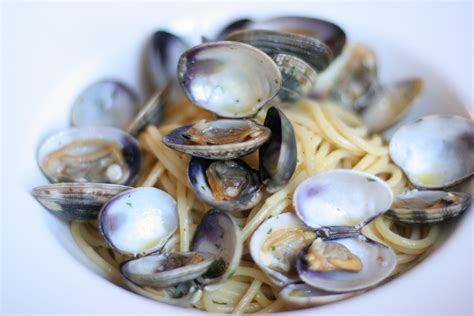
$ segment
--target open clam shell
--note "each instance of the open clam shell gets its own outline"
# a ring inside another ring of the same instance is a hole
[[[337,169],[324,172],[307,179],[298,186],[294,193],[293,202],[297,216],[307,225],[315,229],[322,229],[330,233],[348,231],[352,228],[361,228],[371,220],[389,209],[393,200],[393,193],[389,186],[379,178],[364,172],[342,169]]]
[[[239,120],[222,119],[213,121],[196,123],[177,128],[162,138],[163,143],[176,150],[198,157],[221,160],[234,159],[248,154],[258,149],[261,145],[267,141],[270,136],[271,132],[268,128],[260,125],[250,120]],[[189,132],[194,127],[194,135],[201,140],[201,138],[204,144],[194,142],[190,139]]]
[[[338,56],[344,48],[346,41],[346,36],[344,31],[337,25],[329,21],[322,19],[298,16],[280,16],[267,19],[254,21],[245,25],[244,29],[256,29],[271,30],[295,34],[302,35],[318,39],[325,43],[331,50],[334,56]]]
[[[217,209],[233,212],[251,209],[262,199],[263,195],[260,181],[256,172],[252,169],[242,160],[238,160],[215,161],[194,157],[190,161],[188,167],[188,178],[194,193],[199,200]],[[214,187],[210,184],[214,183]]]
[[[107,183],[126,185],[132,184],[138,175],[141,163],[141,153],[138,143],[132,136],[118,129],[107,127],[86,127],[82,128],[74,128],[61,131],[47,138],[40,146],[37,153],[37,161],[42,171],[51,182],[84,182]]]
[[[402,119],[407,114],[421,94],[423,87],[423,81],[417,78],[399,81],[391,85],[384,86],[380,85],[375,89],[370,92],[357,103],[364,104],[361,116],[363,122],[371,132],[381,132],[390,127]]]
[[[296,262],[299,252],[305,247],[310,244],[316,236],[311,230],[292,213],[287,212],[270,218],[263,222],[253,234],[249,245],[250,253],[254,261],[264,272],[274,284],[280,287],[300,281],[296,268]]]
[[[60,218],[67,220],[80,220],[85,221],[97,219],[98,214],[103,205],[112,197],[124,191],[131,189],[131,187],[119,185],[98,183],[57,183],[48,185],[40,186],[33,188],[33,194],[38,201],[49,211]]]
[[[194,282],[187,282],[178,284],[178,285],[167,288],[161,289],[155,289],[151,287],[152,291],[148,291],[136,284],[126,278],[122,275],[125,283],[131,290],[138,294],[156,301],[168,304],[184,307],[190,307],[195,304],[201,299],[202,295],[202,291],[198,285]]]
[[[94,83],[85,88],[76,99],[73,104],[71,112],[71,124],[76,127],[97,126],[104,126],[115,127],[121,129],[125,129],[127,125],[131,122],[140,109],[140,102],[137,94],[129,87],[120,81],[110,79],[106,79]]]
[[[183,95],[179,86],[176,71],[179,59],[182,54],[189,46],[183,39],[169,32],[163,30],[159,30],[153,34],[153,35],[147,49],[148,56],[147,56],[149,75],[156,91],[160,91],[168,85],[170,86],[170,97],[172,100],[176,100]]]
[[[375,286],[387,278],[392,273],[396,266],[397,262],[397,258],[395,252],[388,247],[360,235],[358,237],[334,239],[335,240],[324,240],[323,243],[327,244],[336,243],[343,246],[347,249],[354,255],[358,257],[361,263],[361,271],[355,272],[342,270],[328,271],[324,272],[313,270],[307,260],[308,251],[311,246],[304,249],[298,257],[297,264],[297,268],[300,278],[307,284],[313,287],[324,291],[342,293],[356,291],[366,289]],[[314,242],[320,242],[319,239]]]
[[[390,209],[384,214],[397,221],[407,223],[436,223],[458,216],[470,206],[472,198],[469,193],[459,192],[431,191],[423,191],[413,190],[404,193],[396,197]]]
[[[178,226],[178,214],[176,208],[176,201],[167,193],[158,189],[150,187],[141,187],[126,191],[115,196],[106,203],[101,210],[98,217],[100,231],[106,241],[111,248],[123,254],[132,255],[145,255],[161,249],[176,230]]]
[[[276,95],[281,86],[281,74],[273,60],[261,51],[249,45],[233,42],[221,41],[200,44],[186,51],[180,58],[178,68],[178,77],[182,87],[188,98],[195,104],[220,116],[230,118],[239,118],[253,116],[262,106]]]
[[[392,159],[404,172],[408,177],[411,183],[418,188],[437,189],[449,187],[464,181],[474,174],[474,124],[472,120],[457,116],[450,116],[432,115],[421,118],[412,124],[405,125],[396,131],[390,142],[389,151]]]
[[[136,259],[133,259],[122,263],[120,267],[121,274],[127,279],[140,286],[147,286],[155,288],[167,288],[185,282],[190,281],[199,277],[206,272],[214,260],[213,256],[203,253],[188,252],[184,253],[163,253],[151,255]]]
[[[280,292],[278,296],[287,304],[293,307],[298,308],[302,308],[322,305],[338,301],[352,297],[359,294],[363,293],[365,291],[356,291],[344,293],[338,293],[322,291],[315,288],[304,283],[299,283],[297,284],[290,284],[284,287]]]
[[[266,115],[264,125],[272,131],[270,139],[259,148],[259,161],[261,177],[266,188],[267,192],[273,193],[284,187],[291,178],[296,168],[297,158],[297,151],[295,134],[291,123],[281,110],[274,107],[270,107]]]
[[[242,239],[240,229],[230,215],[225,212],[214,209],[207,212],[203,218],[197,228],[191,244],[191,250],[197,252],[202,252],[214,255],[216,259],[205,274],[200,279],[201,283],[206,284],[205,289],[211,291],[217,290],[222,284],[225,281],[231,277],[238,267],[242,254]]]

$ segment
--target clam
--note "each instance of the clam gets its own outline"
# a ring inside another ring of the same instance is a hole
[[[235,160],[215,161],[194,157],[190,161],[188,167],[188,175],[191,186],[197,198],[207,204],[218,209],[228,211],[238,211],[247,210],[255,206],[261,199],[263,195],[261,188],[261,184],[257,173],[249,167],[246,163],[239,159]]]
[[[309,37],[315,38],[325,43],[331,50],[335,57],[339,55],[345,46],[346,40],[345,32],[337,25],[331,22],[322,19],[298,16],[282,16],[256,21],[249,23],[244,26],[245,29],[256,29],[271,30],[295,34],[302,35]]]
[[[298,283],[296,284],[290,284],[283,288],[280,292],[278,296],[287,304],[293,307],[298,308],[302,308],[321,305],[338,301],[363,293],[363,291],[356,291],[345,293],[336,293],[319,290],[315,288],[304,283]]]
[[[71,124],[78,127],[93,126],[107,126],[125,129],[139,111],[140,107],[139,99],[136,93],[130,88],[117,80],[107,79],[95,83],[87,87],[76,99],[73,104],[71,112]]]
[[[469,207],[472,198],[469,193],[459,192],[431,191],[426,191],[410,190],[396,197],[390,209],[384,214],[397,221],[407,223],[437,223],[459,215]]]
[[[377,75],[377,61],[375,53],[368,47],[362,44],[355,44],[346,47],[341,55],[332,62],[330,66],[322,73],[318,76],[315,90],[320,94],[327,95],[341,102],[347,108],[353,110],[359,110],[361,106],[357,101],[374,89],[379,85]]]
[[[49,211],[60,218],[67,220],[82,220],[84,221],[97,219],[98,214],[103,205],[112,197],[124,191],[131,189],[131,187],[113,184],[93,183],[57,183],[48,185],[40,186],[33,188],[33,194],[38,201]]]
[[[148,288],[146,290],[138,285],[127,279],[123,277],[125,283],[130,289],[138,294],[156,301],[168,304],[175,305],[183,307],[190,307],[195,304],[200,300],[202,295],[202,291],[198,285],[194,282],[187,282],[178,284],[175,286],[160,289]]]
[[[379,85],[358,101],[359,104],[363,104],[363,109],[361,116],[363,123],[367,126],[370,131],[378,133],[383,131],[393,125],[404,117],[412,107],[422,92],[423,85],[423,81],[417,77],[412,79],[406,79],[395,83],[391,85]]]
[[[327,234],[327,237],[333,237],[340,234],[356,232],[366,224],[389,209],[393,200],[393,194],[390,188],[384,181],[377,177],[360,171],[340,169],[334,169],[309,178],[302,182],[294,192],[293,201],[294,207],[299,218],[307,225],[315,229],[319,229],[321,234]]]
[[[158,125],[162,118],[163,112],[165,107],[170,101],[172,90],[172,84],[167,84],[160,90],[154,93],[148,101],[134,118],[127,127],[126,131],[132,135],[137,136],[141,132],[149,125]]]
[[[178,217],[175,200],[167,193],[158,189],[150,187],[141,187],[126,191],[115,196],[106,203],[101,210],[98,216],[100,230],[106,241],[111,248],[123,254],[132,255],[145,255],[160,250],[176,230],[178,226]]]
[[[317,74],[327,68],[333,57],[332,53],[328,47],[320,41],[314,38],[300,35],[268,30],[241,30],[229,34],[226,39],[228,40],[246,43],[256,47],[263,51],[272,57],[278,65],[283,77],[283,82],[279,96],[281,100],[292,102],[309,93],[316,81]]]
[[[331,240],[322,240],[318,238],[308,247],[307,247],[299,254],[297,262],[297,268],[300,278],[307,284],[315,288],[323,291],[340,293],[356,291],[366,289],[375,286],[387,278],[395,268],[397,263],[397,258],[395,253],[388,247],[373,241],[361,235],[354,237],[339,238]]]
[[[168,84],[170,87],[170,100],[176,101],[181,97],[182,93],[178,83],[178,80],[176,71],[179,59],[183,53],[189,46],[183,39],[169,32],[161,30],[154,33],[152,37],[151,42],[148,47],[148,68],[152,83],[156,91],[162,91]]]
[[[205,274],[200,277],[200,282],[206,285],[205,289],[211,291],[217,290],[223,282],[232,277],[238,267],[242,254],[242,245],[243,243],[239,227],[230,215],[225,212],[214,209],[207,212],[201,221],[197,228],[191,244],[191,251],[212,254],[216,259]]]
[[[184,253],[161,253],[130,260],[122,263],[120,267],[120,272],[125,278],[142,287],[147,286],[155,288],[168,288],[175,285],[196,279],[206,272],[214,261],[212,256],[204,253],[186,252]]]
[[[233,32],[234,31],[239,30],[245,28],[248,24],[252,22],[253,21],[247,18],[242,18],[233,21],[224,26],[217,34],[215,38],[216,38],[217,41],[221,41],[225,39],[227,35]]]
[[[263,222],[254,233],[250,241],[249,247],[251,255],[254,261],[267,275],[274,284],[281,287],[291,283],[298,282],[299,278],[296,268],[296,262],[299,252],[308,245],[316,238],[316,234],[312,231],[292,213],[287,212],[270,218]]]
[[[241,120],[221,119],[213,121],[201,121],[197,123],[177,128],[162,138],[163,143],[174,149],[194,156],[211,159],[234,159],[248,154],[254,151],[267,141],[270,136],[271,132],[268,128],[260,125],[251,120]]]
[[[397,263],[396,255],[393,250],[381,244],[364,237],[361,232],[362,227],[389,209],[393,200],[393,193],[386,183],[373,175],[353,170],[336,169],[327,172],[321,173],[306,180],[299,185],[295,191],[293,201],[297,216],[308,226],[316,230],[317,238],[299,253],[297,261],[297,268],[298,274],[302,281],[311,286],[324,291],[341,293],[362,290],[373,286],[383,281],[392,273]]]
[[[133,183],[137,176],[141,165],[141,153],[138,143],[133,137],[118,129],[107,127],[86,127],[82,128],[74,128],[61,131],[47,138],[40,146],[37,153],[37,160],[41,169],[50,182],[85,182],[108,183],[126,185]]]
[[[261,178],[268,192],[273,193],[284,187],[288,182],[292,176],[296,168],[297,156],[296,139],[291,122],[287,118],[282,111],[275,107],[270,107],[266,115],[264,125],[272,131],[270,139],[259,149],[260,171]]]
[[[240,43],[222,41],[220,42],[211,42],[198,45],[188,50],[181,56],[178,66],[178,77],[186,95],[193,103],[220,116],[230,118],[239,118],[253,116],[262,106],[276,95],[281,85],[281,75],[275,63],[265,54],[252,46]]]
[[[472,176],[474,172],[474,124],[472,120],[456,116],[449,116],[433,115],[421,118],[415,122],[404,126],[397,130],[390,142],[389,150],[391,158],[406,174],[413,185],[419,188],[434,189],[446,188],[462,182]]]

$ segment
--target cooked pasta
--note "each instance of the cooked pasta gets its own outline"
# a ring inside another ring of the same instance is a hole
[[[386,144],[379,135],[371,135],[355,114],[345,111],[342,107],[327,101],[319,103],[311,100],[302,100],[297,104],[280,107],[293,124],[297,142],[297,165],[295,173],[286,187],[275,193],[266,195],[259,204],[249,211],[236,215],[236,222],[241,226],[244,243],[244,256],[235,274],[216,292],[204,291],[202,297],[194,306],[199,309],[217,313],[268,313],[284,310],[288,307],[278,297],[279,288],[272,284],[266,275],[252,262],[248,252],[248,243],[252,234],[261,223],[268,218],[284,212],[293,212],[292,199],[293,191],[305,179],[318,173],[336,168],[343,168],[359,170],[378,176],[386,181],[395,194],[399,193],[409,188],[408,182],[399,168],[391,162]],[[179,218],[179,229],[175,235],[165,246],[166,250],[188,251],[196,226],[209,208],[196,198],[187,180],[186,171],[189,157],[167,147],[160,141],[163,135],[182,124],[210,117],[209,113],[185,102],[181,102],[170,109],[166,116],[165,124],[160,127],[150,126],[138,138],[145,155],[146,167],[139,180],[138,186],[154,186],[166,191],[176,199]],[[439,233],[439,226],[407,225],[395,223],[390,219],[380,216],[365,227],[363,231],[366,236],[389,246],[397,253],[398,264],[394,274],[402,272],[419,259],[437,240]],[[122,286],[122,281],[117,270],[118,264],[127,258],[109,249],[93,224],[74,221],[71,226],[71,231],[77,243],[88,257],[102,268],[106,277]],[[257,152],[243,158],[250,166],[257,167],[258,162]],[[151,288],[138,289],[144,295],[151,298],[157,297]],[[257,120],[263,120],[258,115]]]

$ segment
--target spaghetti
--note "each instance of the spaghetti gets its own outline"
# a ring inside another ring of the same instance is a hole
[[[310,100],[301,100],[298,104],[280,107],[294,126],[297,144],[297,165],[295,173],[286,187],[273,194],[266,194],[260,203],[248,212],[237,213],[235,220],[241,226],[244,243],[244,256],[235,274],[217,291],[212,292],[204,290],[202,297],[194,306],[199,309],[217,313],[268,313],[289,309],[278,297],[279,290],[251,260],[248,249],[248,242],[256,228],[269,217],[285,212],[293,212],[292,201],[293,190],[305,179],[318,173],[336,168],[345,168],[363,171],[377,176],[386,181],[396,195],[408,189],[408,183],[401,170],[390,161],[387,147],[380,135],[371,135],[355,114],[346,111],[336,104],[326,101],[320,103]],[[176,199],[179,218],[179,230],[165,245],[166,251],[189,251],[190,241],[199,222],[209,208],[196,199],[187,180],[186,169],[190,158],[165,146],[161,141],[162,136],[180,125],[203,119],[211,119],[211,114],[185,102],[181,102],[169,109],[163,127],[149,126],[138,138],[145,155],[145,168],[138,181],[138,186],[155,186],[169,193]],[[363,229],[365,235],[390,247],[397,253],[397,268],[393,275],[401,273],[418,260],[437,240],[439,233],[439,226],[415,225],[407,225],[394,222],[390,219],[380,216]],[[87,256],[99,266],[108,278],[119,285],[123,285],[117,266],[123,261],[129,259],[109,249],[93,224],[74,221],[71,226],[71,231],[77,243]],[[243,158],[250,166],[257,168],[259,156],[255,153]],[[145,296],[157,299],[153,289],[144,288],[138,290]],[[261,113],[255,119],[262,121]]]

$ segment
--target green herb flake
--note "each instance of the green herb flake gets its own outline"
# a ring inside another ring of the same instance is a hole
[[[272,251],[275,251],[276,250],[276,246],[273,245],[271,248]]]
[[[368,178],[366,178],[368,182],[376,182],[376,180],[372,178],[366,177]]]
[[[206,191],[206,187],[203,185],[201,185],[201,189],[204,191]]]
[[[133,207],[131,202],[126,202],[126,206],[127,204],[131,209]]]
[[[191,177],[191,182],[195,184],[197,184],[197,178],[194,176]]]
[[[270,228],[267,232],[267,234],[271,234],[272,230],[272,228]]]
[[[217,260],[214,261],[206,272],[201,276],[206,279],[211,279],[216,278],[222,275],[226,271],[227,267],[227,265],[223,258],[222,257]]]

